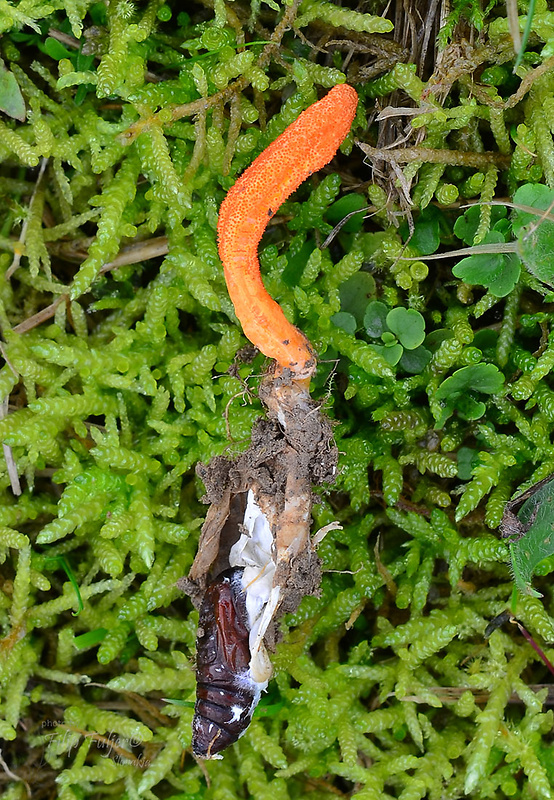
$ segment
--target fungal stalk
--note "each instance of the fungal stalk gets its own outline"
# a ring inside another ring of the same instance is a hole
[[[230,189],[220,208],[218,229],[219,251],[230,296],[245,335],[267,356],[275,359],[278,370],[289,369],[296,380],[309,379],[315,370],[316,362],[313,348],[303,333],[287,320],[281,308],[269,295],[263,285],[257,253],[258,246],[267,224],[290,194],[310,175],[324,166],[332,159],[351,127],[357,109],[357,93],[348,84],[334,86],[325,97],[308,108],[272,143],[258,157]]]

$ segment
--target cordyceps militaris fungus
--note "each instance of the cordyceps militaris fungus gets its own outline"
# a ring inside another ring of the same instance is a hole
[[[309,107],[272,143],[260,154],[229,191],[220,208],[218,229],[219,251],[230,296],[245,335],[267,356],[275,359],[279,369],[289,368],[295,380],[309,379],[315,370],[316,364],[314,352],[307,338],[287,320],[281,308],[267,293],[261,280],[257,249],[268,222],[287,198],[306,178],[329,162],[349,132],[356,113],[358,99],[356,91],[346,83],[332,88],[324,98]]]
[[[200,611],[197,644],[197,696],[193,721],[192,751],[199,758],[215,758],[246,731],[258,701],[273,672],[266,648],[274,643],[276,618],[297,608],[303,596],[317,591],[321,576],[320,566],[310,534],[313,483],[333,482],[336,474],[337,451],[330,423],[309,395],[309,382],[317,363],[309,340],[285,318],[282,308],[267,294],[260,276],[257,247],[269,219],[305,178],[329,162],[349,131],[356,112],[357,94],[349,85],[339,85],[305,111],[253,163],[229,191],[221,207],[218,227],[219,249],[231,298],[245,334],[263,353],[277,361],[277,374],[267,374],[259,390],[269,418],[255,423],[250,448],[231,461],[219,456],[198,467],[210,506],[202,529],[198,552],[187,579],[179,585],[192,596]]]

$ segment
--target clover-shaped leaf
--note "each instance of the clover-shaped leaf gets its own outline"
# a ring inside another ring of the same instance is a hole
[[[472,396],[472,393],[494,394],[499,392],[503,385],[504,377],[497,367],[491,364],[484,364],[480,363],[459,369],[439,386],[435,394],[436,399],[445,401],[443,411],[437,422],[437,428],[442,428],[447,419],[456,411],[464,420],[475,420],[481,418],[487,409],[484,403]]]
[[[472,245],[480,223],[481,215],[481,209],[477,204],[469,208],[464,214],[457,219],[454,225],[454,234],[468,245]],[[494,228],[498,220],[506,217],[506,208],[499,206],[493,206],[491,210],[491,224]]]
[[[480,285],[487,287],[491,293],[498,297],[503,297],[510,293],[518,281],[520,273],[520,262],[513,254],[491,253],[477,253],[459,261],[452,270],[454,275],[468,283]],[[505,243],[505,237],[498,231],[490,231],[483,240],[483,244],[496,244]]]
[[[389,310],[385,304],[378,301],[373,301],[368,304],[364,318],[364,324],[366,331],[371,338],[376,339],[380,337],[383,345],[372,343],[372,347],[382,355],[391,366],[396,366],[399,362],[402,369],[409,373],[414,374],[420,373],[430,361],[431,353],[421,345],[425,338],[425,321],[422,315],[415,310],[399,307]]]
[[[454,404],[459,416],[467,421],[471,421],[479,419],[483,416],[486,410],[485,403],[470,396],[461,393],[452,398]]]
[[[393,309],[387,314],[386,323],[389,329],[395,334],[399,341],[405,349],[412,350],[418,347],[423,343],[425,336],[425,322],[423,316],[418,312],[413,309],[406,309],[402,307],[398,307]]]
[[[468,391],[476,391],[487,394],[494,394],[500,391],[504,382],[504,377],[497,367],[491,364],[476,364],[470,366],[464,367],[458,370],[451,376],[444,381],[438,388],[435,395],[436,399],[443,399],[453,394]]]

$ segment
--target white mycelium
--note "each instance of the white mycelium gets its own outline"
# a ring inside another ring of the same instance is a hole
[[[249,490],[247,498],[247,505],[243,523],[246,530],[230,550],[230,566],[243,568],[242,583],[250,630],[249,643],[251,656],[250,675],[255,682],[266,684],[272,673],[272,667],[263,642],[263,638],[274,614],[279,600],[279,587],[273,587],[275,568],[273,535],[268,520],[256,502],[253,491]]]
[[[230,722],[235,722],[239,720],[243,712],[243,708],[241,706],[235,705],[231,707],[232,715]]]

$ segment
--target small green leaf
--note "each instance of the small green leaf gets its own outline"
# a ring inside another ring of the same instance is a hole
[[[518,240],[518,254],[527,268],[536,278],[550,286],[554,286],[554,223],[546,220],[532,222],[527,228],[522,228]]]
[[[386,317],[386,323],[388,327],[397,337],[403,347],[409,350],[413,350],[421,345],[425,338],[425,321],[422,315],[414,309],[406,309],[402,307],[398,307],[391,310]]]
[[[481,418],[484,414],[486,410],[485,404],[481,401],[461,392],[452,395],[447,398],[442,412],[437,422],[436,428],[441,429],[445,423],[455,411],[463,419],[467,421],[473,421]]]
[[[493,230],[501,234],[506,241],[510,238],[512,230],[512,222],[507,218],[502,218],[496,222],[492,229]]]
[[[484,253],[482,254],[476,254],[462,259],[453,268],[453,274],[468,283],[480,285],[487,285],[491,276],[495,276],[501,269],[504,263],[504,256],[501,254],[492,254]]]
[[[462,216],[457,219],[454,225],[454,234],[467,245],[472,245],[480,222],[481,212],[479,205],[473,205]],[[507,213],[506,208],[501,206],[492,206],[491,213],[491,225],[493,229],[497,221],[505,217]]]
[[[20,121],[24,122],[26,118],[26,112],[25,103],[16,79],[12,72],[6,69],[3,61],[0,58],[0,110],[7,115]]]
[[[350,214],[352,215],[341,227],[341,232],[356,232],[360,231],[363,225],[363,214],[367,208],[367,204],[362,195],[354,192],[343,196],[333,203],[327,210],[324,215],[325,220],[334,226]],[[361,213],[352,213],[357,211]]]
[[[368,335],[373,338],[379,338],[387,328],[386,318],[389,310],[386,305],[378,301],[372,301],[367,306],[364,317],[363,323]]]
[[[422,372],[430,361],[432,356],[430,351],[422,346],[420,346],[412,350],[405,349],[398,365],[406,372],[413,374],[418,374]]]
[[[331,318],[331,322],[336,326],[351,334],[356,333],[357,325],[356,318],[350,313],[341,311],[334,314]]]
[[[516,285],[519,279],[521,271],[520,260],[514,253],[503,255],[503,264],[502,268],[497,275],[491,278],[487,286],[491,293],[497,297],[505,297],[511,292]]]
[[[467,391],[476,391],[487,394],[494,394],[500,392],[504,383],[504,376],[497,367],[491,364],[479,364],[464,367],[456,371],[439,386],[435,394],[436,399],[443,399],[455,394]]]
[[[162,698],[163,701],[169,704],[186,708],[195,708],[195,701],[188,701],[176,698]]]
[[[525,184],[518,189],[514,196],[514,203],[524,206],[537,209],[536,213],[516,208],[513,221],[513,231],[518,240],[517,249],[518,254],[528,270],[540,280],[549,285],[554,285],[554,266],[552,262],[552,255],[554,251],[554,222],[552,218],[554,214],[554,190],[540,184]]]
[[[103,641],[109,631],[104,628],[97,628],[75,637],[74,642],[75,646],[79,649],[87,649],[96,645]]]
[[[385,346],[372,344],[373,349],[383,357],[391,367],[396,366],[398,363],[403,353],[403,347],[399,344],[392,344],[389,346]]]
[[[84,101],[88,93],[94,89],[94,86],[91,84],[83,84],[78,87],[75,96],[74,102],[76,106],[80,106]]]
[[[436,429],[441,429],[449,417],[456,411],[464,420],[475,420],[481,418],[487,409],[484,403],[472,396],[472,392],[480,392],[486,394],[494,394],[500,391],[504,382],[504,376],[495,365],[479,363],[459,369],[439,386],[435,394],[436,399],[445,401],[443,409],[436,424]]]
[[[440,244],[440,212],[434,206],[428,206],[420,215],[415,225],[414,231],[409,243],[420,255],[428,255],[434,253],[438,248]]]
[[[475,284],[485,286],[497,297],[503,297],[510,293],[518,281],[520,273],[520,267],[519,260],[512,254],[508,255],[499,253],[479,253],[463,259],[456,264],[452,271],[455,276],[470,284]],[[490,231],[483,240],[483,244],[499,244],[505,242],[503,235],[497,231]]]
[[[454,333],[450,329],[440,328],[430,332],[426,337],[425,344],[432,352],[435,352],[444,341],[454,338]]]
[[[51,37],[47,37],[43,44],[39,44],[39,49],[46,54],[55,60],[59,61],[64,58],[70,59],[74,53],[70,51],[59,41]]]
[[[480,462],[477,450],[467,447],[460,447],[457,453],[458,477],[462,480],[467,481],[471,479],[473,469],[478,466]]]
[[[515,205],[527,206],[538,210],[536,214],[516,208],[514,214],[512,225],[514,234],[518,239],[523,229],[532,223],[537,222],[540,213],[548,210],[554,202],[554,190],[542,184],[524,184],[515,192],[513,200]]]
[[[471,421],[479,419],[483,416],[486,410],[486,406],[482,401],[474,399],[470,396],[461,393],[455,396],[455,407],[460,417],[468,421]]]
[[[339,293],[341,305],[341,310],[353,314],[360,325],[363,324],[364,316],[370,298],[375,295],[376,287],[375,281],[372,275],[364,271],[359,271],[352,276],[339,286]]]
[[[536,516],[532,525],[522,538],[510,544],[510,550],[515,581],[517,586],[522,592],[536,596],[541,596],[531,588],[531,580],[539,563],[544,559],[554,554],[554,527],[552,523],[554,507],[554,480],[539,488],[523,505],[518,514],[519,520],[525,525],[529,524],[536,510]]]
[[[94,24],[98,26],[103,26],[107,24],[107,11],[105,3],[101,2],[97,2],[92,4],[89,9],[88,12]],[[189,22],[186,23],[188,24],[191,22],[189,17]],[[184,11],[186,17],[188,17]]]
[[[282,702],[273,704],[272,705],[262,706],[261,704],[256,707],[253,717],[256,718],[268,718],[277,716],[285,706],[285,702],[283,700]]]

